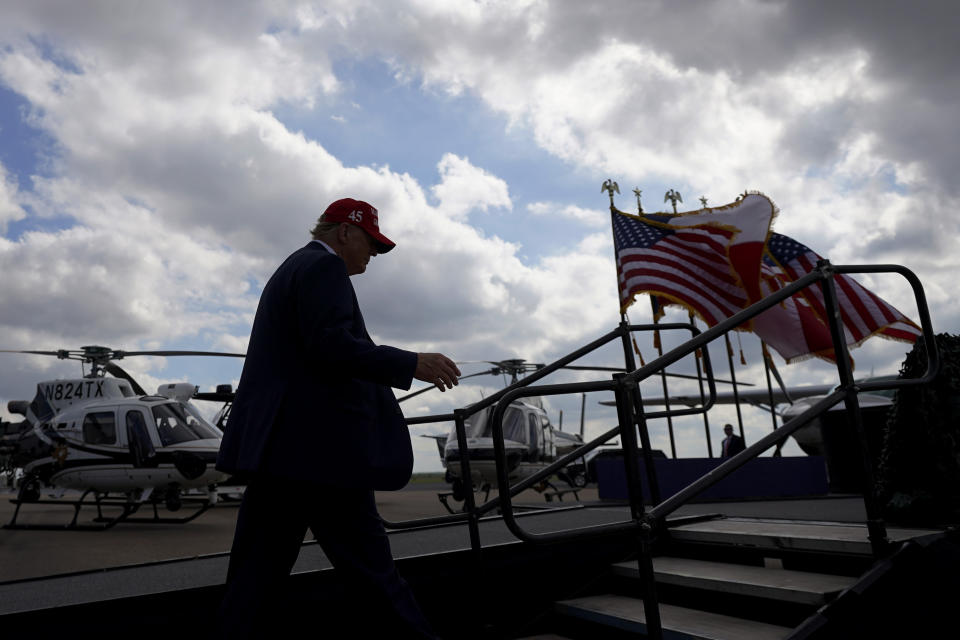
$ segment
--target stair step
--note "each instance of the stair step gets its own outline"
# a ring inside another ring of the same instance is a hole
[[[814,552],[827,552],[869,556],[872,552],[865,525],[842,523],[812,522],[739,518],[726,518],[681,525],[669,529],[672,539],[688,542],[718,543],[752,547],[765,550],[784,550]],[[892,543],[938,532],[934,530],[888,527],[888,537]]]
[[[770,640],[786,638],[791,632],[790,628],[763,623],[666,604],[660,604],[661,621],[664,631],[699,640]],[[555,604],[555,610],[559,613],[602,624],[629,632],[646,633],[646,624],[643,600],[618,595],[606,594],[560,601]]]
[[[653,560],[657,583],[724,592],[751,597],[759,597],[798,604],[820,606],[833,599],[837,594],[855,583],[856,578],[790,570],[670,557],[658,557]],[[631,578],[639,578],[638,564],[634,561],[613,564],[614,573]]]

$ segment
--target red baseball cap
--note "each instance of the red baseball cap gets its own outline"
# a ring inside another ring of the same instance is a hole
[[[322,221],[327,222],[352,224],[361,228],[373,239],[378,253],[386,253],[395,247],[395,243],[382,234],[379,229],[377,209],[366,202],[350,198],[343,198],[330,204],[321,217]]]

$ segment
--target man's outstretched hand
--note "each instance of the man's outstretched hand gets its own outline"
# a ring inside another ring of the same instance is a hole
[[[461,374],[455,363],[443,354],[437,353],[418,353],[416,369],[414,375],[415,379],[434,384],[441,392],[458,384],[458,378]]]

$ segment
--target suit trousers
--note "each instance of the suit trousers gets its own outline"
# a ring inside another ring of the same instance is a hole
[[[337,626],[348,631],[350,637],[435,638],[409,587],[396,571],[387,537],[377,510],[373,490],[309,485],[259,473],[249,482],[239,511],[228,571],[226,590],[218,615],[218,630],[222,638],[262,637],[304,628],[330,631],[320,636],[347,637],[336,633]],[[289,576],[309,527],[334,567],[340,587],[332,598],[295,592],[291,589]]]

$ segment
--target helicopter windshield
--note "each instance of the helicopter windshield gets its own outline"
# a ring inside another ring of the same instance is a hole
[[[214,428],[206,423],[202,418],[190,412],[186,411],[184,406],[178,403],[168,403],[155,406],[152,410],[162,447],[195,440],[212,439],[220,437]]]
[[[492,410],[488,408],[470,416],[465,421],[465,425],[467,437],[473,438],[482,437],[487,427],[487,421]],[[455,430],[452,434],[453,441],[456,441]]]
[[[217,414],[216,418],[212,420],[205,417],[194,404],[187,402],[182,405],[186,410],[189,415],[197,419],[202,424],[216,432],[217,436],[222,438],[223,434],[223,430],[221,429],[219,420],[221,419],[222,411]],[[229,414],[230,405],[227,405],[226,410]]]
[[[505,413],[503,419],[503,431],[504,439],[522,443],[526,442],[523,418],[523,412],[516,408],[510,406]],[[483,411],[484,419],[484,426],[481,437],[492,437],[492,422],[486,419],[492,414]]]

